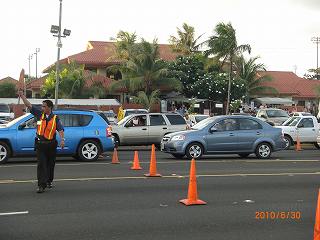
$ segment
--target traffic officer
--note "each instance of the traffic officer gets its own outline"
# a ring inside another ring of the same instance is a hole
[[[64,129],[58,117],[52,112],[53,106],[52,101],[48,100],[44,100],[42,103],[42,110],[39,109],[31,104],[24,95],[22,90],[18,92],[25,105],[36,118],[37,120],[37,129],[35,141],[35,146],[38,163],[37,164],[37,172],[38,186],[37,193],[43,193],[46,187],[52,188],[52,183],[54,176],[54,171],[56,156],[56,150],[57,144],[56,135],[56,131],[58,131],[61,140],[60,144],[61,148],[64,148]]]

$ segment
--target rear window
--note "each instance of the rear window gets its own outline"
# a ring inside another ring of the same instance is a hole
[[[100,112],[98,114],[103,118],[108,125],[110,125],[110,123],[107,117],[104,113]]]
[[[185,119],[180,115],[176,114],[176,115],[171,114],[173,115],[166,115],[166,116],[171,124],[172,125],[185,125],[186,123]]]
[[[72,114],[62,114],[58,115],[61,122],[64,127],[80,127],[89,125],[93,117],[92,115],[88,115]]]

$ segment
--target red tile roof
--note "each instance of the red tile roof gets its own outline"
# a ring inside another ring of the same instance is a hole
[[[48,75],[46,75],[42,77],[31,81],[26,84],[26,88],[30,90],[40,90],[40,89],[44,83]]]
[[[115,54],[115,42],[90,41],[89,41],[87,45],[87,50],[73,55],[69,56],[65,59],[60,60],[61,63],[64,63],[74,61],[80,64],[83,64],[87,66],[100,66],[105,67],[116,64],[118,64],[122,61],[120,59],[116,59]],[[166,44],[159,44],[159,57],[164,60],[171,61],[175,60],[178,55],[177,53],[174,53],[170,46]],[[42,71],[47,72],[55,65],[53,64]]]
[[[0,80],[0,84],[5,82],[12,83],[16,85],[17,85],[18,82],[19,81],[13,78],[8,76],[8,77],[1,79]]]
[[[280,95],[289,95],[294,97],[305,98],[318,98],[316,91],[317,86],[320,86],[320,81],[318,80],[311,80],[298,77],[297,75],[292,72],[271,71],[268,71],[264,72],[259,72],[259,75],[267,75],[271,76],[273,80],[270,82],[266,82],[261,85],[275,87],[278,91]]]

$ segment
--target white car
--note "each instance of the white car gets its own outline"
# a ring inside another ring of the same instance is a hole
[[[283,130],[284,136],[286,143],[286,149],[287,149],[296,142],[297,142],[297,137],[299,137],[299,141],[302,143],[310,143],[314,144],[318,149],[319,147],[319,143],[318,145],[317,140],[319,133],[319,125],[316,117],[312,116],[294,116],[290,118],[286,121],[280,126],[276,126],[277,128],[281,128]]]
[[[209,115],[201,114],[190,114],[189,117],[190,121],[191,119],[192,125],[192,126],[209,117]]]

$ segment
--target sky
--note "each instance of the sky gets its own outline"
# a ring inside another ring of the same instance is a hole
[[[61,59],[85,50],[88,41],[110,41],[120,30],[135,32],[138,36],[150,41],[157,37],[159,43],[168,43],[169,35],[176,35],[177,27],[181,27],[184,22],[194,27],[197,35],[204,34],[199,41],[205,41],[210,36],[214,35],[214,28],[219,22],[230,23],[235,27],[238,44],[250,44],[252,48],[251,57],[260,56],[259,62],[264,63],[268,71],[291,71],[302,77],[311,68],[316,68],[317,54],[316,44],[311,41],[311,37],[320,37],[320,0],[183,0],[164,0],[160,1],[152,0],[125,0],[117,1],[95,0],[86,1],[82,0],[62,0],[62,28],[71,29],[71,36],[62,39]],[[59,0],[12,0],[0,2],[0,26],[2,31],[0,41],[0,79],[8,76],[18,79],[22,68],[29,74],[29,63],[28,56],[35,53],[36,48],[40,48],[37,61],[38,76],[43,75],[41,71],[56,61],[57,57],[57,40],[50,32],[51,25],[58,25],[59,17]],[[32,76],[36,76],[36,59],[34,54],[30,62],[30,72]]]

